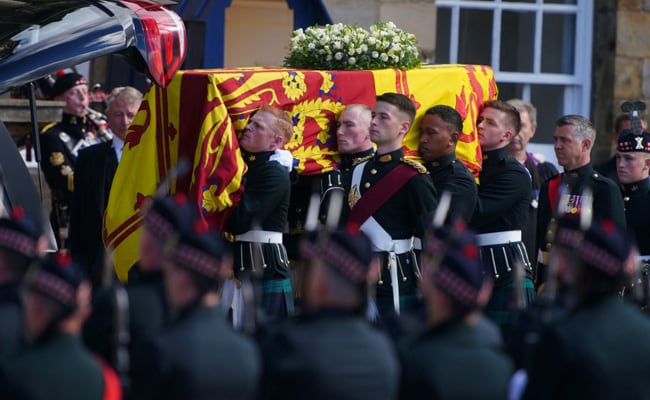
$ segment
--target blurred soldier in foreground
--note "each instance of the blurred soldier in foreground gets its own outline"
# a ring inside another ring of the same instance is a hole
[[[509,380],[513,370],[512,363],[493,341],[488,339],[479,325],[480,309],[489,301],[492,285],[491,278],[486,278],[482,271],[475,236],[466,230],[461,222],[452,227],[438,228],[427,236],[423,244],[421,291],[426,303],[429,328],[415,338],[404,343],[400,350],[403,368],[400,399],[505,399]]]
[[[92,314],[84,326],[83,335],[87,346],[114,367],[122,379],[126,398],[130,396],[128,379],[130,374],[131,359],[137,356],[137,351],[144,340],[161,329],[168,320],[168,306],[165,299],[162,275],[164,246],[170,235],[188,230],[198,215],[196,208],[187,198],[185,194],[180,193],[173,196],[152,199],[145,211],[139,245],[140,260],[129,272],[129,280],[123,288],[120,284],[104,286],[94,297]]]
[[[455,109],[445,105],[437,105],[427,110],[422,118],[419,129],[420,134],[419,145],[419,151],[439,196],[444,192],[449,192],[452,196],[447,216],[448,220],[452,221],[458,219],[468,222],[473,214],[477,198],[477,186],[474,178],[466,167],[455,155],[456,145],[462,130],[462,118]]]
[[[224,278],[232,273],[232,257],[222,237],[198,224],[189,232],[172,233],[168,238],[165,247],[166,260],[164,270],[165,295],[173,315],[171,324],[144,345],[140,357],[134,360],[133,384],[136,399],[183,399],[204,400],[217,398],[232,399],[255,399],[261,369],[258,352],[251,340],[234,332],[219,304],[218,289]]]
[[[21,208],[13,208],[10,217],[0,218],[0,322],[0,358],[12,355],[22,348],[24,337],[21,299],[22,280],[31,262],[44,253],[47,243],[35,221],[26,216]]]
[[[263,399],[396,399],[399,373],[399,365],[391,342],[385,334],[371,326],[364,316],[367,301],[368,273],[377,269],[369,241],[363,233],[350,233],[346,231],[338,231],[331,233],[311,234],[302,241],[301,250],[305,266],[304,289],[304,312],[299,317],[268,326],[259,336],[264,364]]]
[[[480,257],[484,273],[494,276],[494,290],[486,309],[486,314],[501,327],[506,341],[519,309],[528,307],[535,300],[535,291],[533,282],[532,267],[522,240],[522,231],[528,220],[528,209],[532,184],[528,172],[518,161],[508,155],[507,147],[520,130],[520,121],[519,112],[512,106],[501,100],[487,102],[477,121],[479,141],[483,155],[482,169],[479,176],[478,197],[477,205],[468,227],[478,232],[477,241],[480,248]]]
[[[33,399],[101,400],[108,398],[121,398],[120,386],[113,371],[106,375],[109,380],[105,380],[102,366],[83,345],[79,335],[84,320],[90,312],[91,285],[83,279],[81,266],[72,262],[68,254],[52,255],[38,263],[28,274],[26,280],[27,291],[25,297],[24,313],[25,329],[31,347],[4,365],[0,373],[0,399]]]
[[[571,282],[577,303],[576,307],[564,318],[551,325],[542,335],[534,356],[524,399],[647,399],[650,395],[650,382],[647,378],[650,370],[650,343],[647,339],[650,328],[650,320],[637,309],[617,294],[620,288],[634,271],[636,266],[631,238],[611,220],[598,220],[584,233],[575,218],[566,217],[559,220],[556,238],[551,251],[551,259],[559,275]]]
[[[387,320],[405,310],[416,308],[421,302],[417,287],[419,269],[415,251],[415,242],[422,234],[421,218],[434,210],[437,206],[436,191],[424,166],[404,156],[402,144],[404,137],[411,127],[416,112],[415,105],[407,96],[395,93],[386,93],[377,96],[370,127],[371,140],[378,146],[374,157],[354,167],[347,193],[347,205],[349,209],[348,225],[359,227],[371,240],[373,249],[380,258],[379,273],[376,290],[378,315]]]
[[[52,192],[52,210],[50,218],[60,248],[67,248],[68,228],[72,203],[72,195],[74,188],[74,173],[79,150],[94,144],[99,143],[102,139],[97,136],[96,127],[88,117],[88,110],[89,100],[87,79],[76,73],[68,73],[59,77],[52,88],[51,95],[54,100],[65,101],[62,118],[58,123],[53,123],[45,127],[41,133],[40,138],[41,169]]]
[[[275,319],[292,315],[294,311],[293,292],[289,272],[289,262],[282,235],[287,230],[288,224],[287,219],[291,187],[288,170],[281,160],[273,159],[293,135],[293,127],[289,115],[281,109],[263,105],[251,118],[239,141],[248,170],[243,179],[244,191],[240,201],[229,216],[225,229],[234,236],[234,276],[241,280],[246,273],[262,279],[262,306],[268,318]]]
[[[140,106],[142,95],[137,89],[130,87],[119,87],[112,90],[107,102],[107,114],[109,129],[109,134],[112,139],[79,151],[74,177],[74,188],[70,225],[70,248],[73,258],[89,268],[87,274],[95,289],[101,285],[104,256],[105,252],[102,237],[103,216],[105,211],[114,175],[121,157],[126,133]]]

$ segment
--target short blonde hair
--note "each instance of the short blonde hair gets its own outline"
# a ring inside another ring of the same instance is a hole
[[[293,135],[293,126],[292,121],[290,117],[284,110],[268,105],[262,105],[258,111],[263,111],[268,112],[275,116],[275,121],[273,125],[273,129],[284,138],[283,144],[288,143],[291,139]]]

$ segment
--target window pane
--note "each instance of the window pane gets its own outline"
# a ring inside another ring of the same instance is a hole
[[[513,12],[505,11],[502,15],[501,46],[500,51],[500,71],[525,72],[533,72],[534,48],[535,14],[530,12]]]
[[[556,14],[545,13],[543,19],[542,55],[541,66],[542,72],[550,73],[574,74],[574,43],[576,24],[576,19],[575,15]]]
[[[522,98],[522,92],[523,84],[517,83],[501,83],[497,82],[498,92],[498,99],[505,101],[515,98]]]
[[[468,64],[478,64],[491,65],[491,54],[492,40],[491,40],[493,21],[491,10],[461,10],[460,15],[458,62]]]
[[[451,9],[438,7],[437,10],[436,33],[436,39],[435,62],[438,63],[450,63],[450,51],[449,53],[450,46],[451,24]]]
[[[575,5],[577,2],[577,0],[544,0],[544,3],[553,4],[562,4]]]
[[[537,109],[537,130],[534,139],[535,143],[553,143],[553,137],[555,122],[559,117],[563,115],[564,105],[564,86],[554,85],[531,85],[531,102]]]

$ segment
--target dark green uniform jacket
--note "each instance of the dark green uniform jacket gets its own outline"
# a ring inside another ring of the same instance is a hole
[[[396,398],[399,375],[399,364],[392,343],[384,333],[371,326],[362,316],[338,310],[325,310],[312,314],[308,314],[270,326],[259,335],[264,367],[264,377],[262,398],[267,399],[297,400],[308,399],[316,400],[377,399],[387,400]]]
[[[30,348],[2,366],[0,373],[0,398],[4,400],[14,399],[19,400],[49,400],[54,399],[77,400],[102,400],[104,393],[103,375],[99,364],[84,347],[80,338],[76,335],[62,334],[55,334]]]
[[[621,190],[624,202],[627,227],[628,231],[632,234],[636,241],[641,255],[650,255],[650,181],[645,179],[631,184],[621,184]]]
[[[613,294],[581,306],[551,327],[542,337],[534,357],[524,398],[529,399],[588,399],[592,400],[609,399],[650,399],[650,342],[647,337],[650,330],[650,321],[647,316],[630,304],[626,304],[621,297]]]
[[[224,313],[217,307],[210,308],[197,306],[184,311],[169,327],[143,346],[142,351],[134,362],[133,380],[134,398],[140,400],[154,399],[158,400],[167,399],[173,400],[186,399],[198,400],[217,399],[255,399],[259,382],[261,366],[258,351],[251,340],[235,332],[227,321]]]
[[[452,221],[459,217],[466,223],[470,220],[475,208],[477,199],[477,186],[474,178],[464,164],[452,153],[433,161],[427,162],[425,165],[429,172],[439,197],[446,191],[453,195],[448,213],[448,220]]]
[[[473,400],[506,399],[509,381],[513,372],[513,364],[492,339],[485,337],[482,329],[457,322],[449,322],[440,326],[432,328],[415,338],[405,342],[400,349],[403,370],[400,399]]]
[[[242,234],[253,229],[283,233],[287,231],[288,225],[288,213],[291,187],[288,170],[277,161],[268,161],[273,152],[262,152],[258,153],[242,153],[248,169],[243,182],[244,190],[241,199],[228,219],[226,230],[234,235]],[[250,270],[253,265],[257,268],[261,268],[262,263],[266,264],[264,271],[264,279],[280,279],[289,277],[288,263],[286,251],[282,244],[266,243],[261,245],[252,245],[247,242],[235,242],[234,251],[234,272],[237,277],[242,269]]]

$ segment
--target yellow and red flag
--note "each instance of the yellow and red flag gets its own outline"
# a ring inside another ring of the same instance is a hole
[[[241,183],[245,168],[236,137],[244,128],[251,114],[264,103],[284,109],[291,115],[294,125],[294,137],[285,147],[294,156],[294,168],[298,173],[307,175],[318,174],[331,170],[338,160],[335,137],[336,118],[348,103],[363,103],[373,107],[376,95],[386,92],[397,92],[409,96],[417,106],[416,122],[404,140],[405,153],[411,157],[417,157],[419,117],[432,105],[445,104],[454,107],[464,119],[463,130],[457,148],[457,155],[476,176],[480,170],[481,156],[477,138],[475,122],[484,102],[496,98],[497,90],[492,70],[485,66],[463,65],[440,65],[411,70],[341,71],[296,70],[281,68],[249,68],[179,71],[167,88],[151,87],[127,135],[124,151],[113,184],[104,221],[104,244],[112,250],[114,264],[119,278],[125,280],[129,269],[138,260],[138,244],[142,210],[147,198],[153,195],[169,170],[183,158],[191,165],[190,173],[172,180],[169,193],[185,192],[196,202],[205,224],[218,229],[222,227],[230,209],[238,202],[242,190]]]

